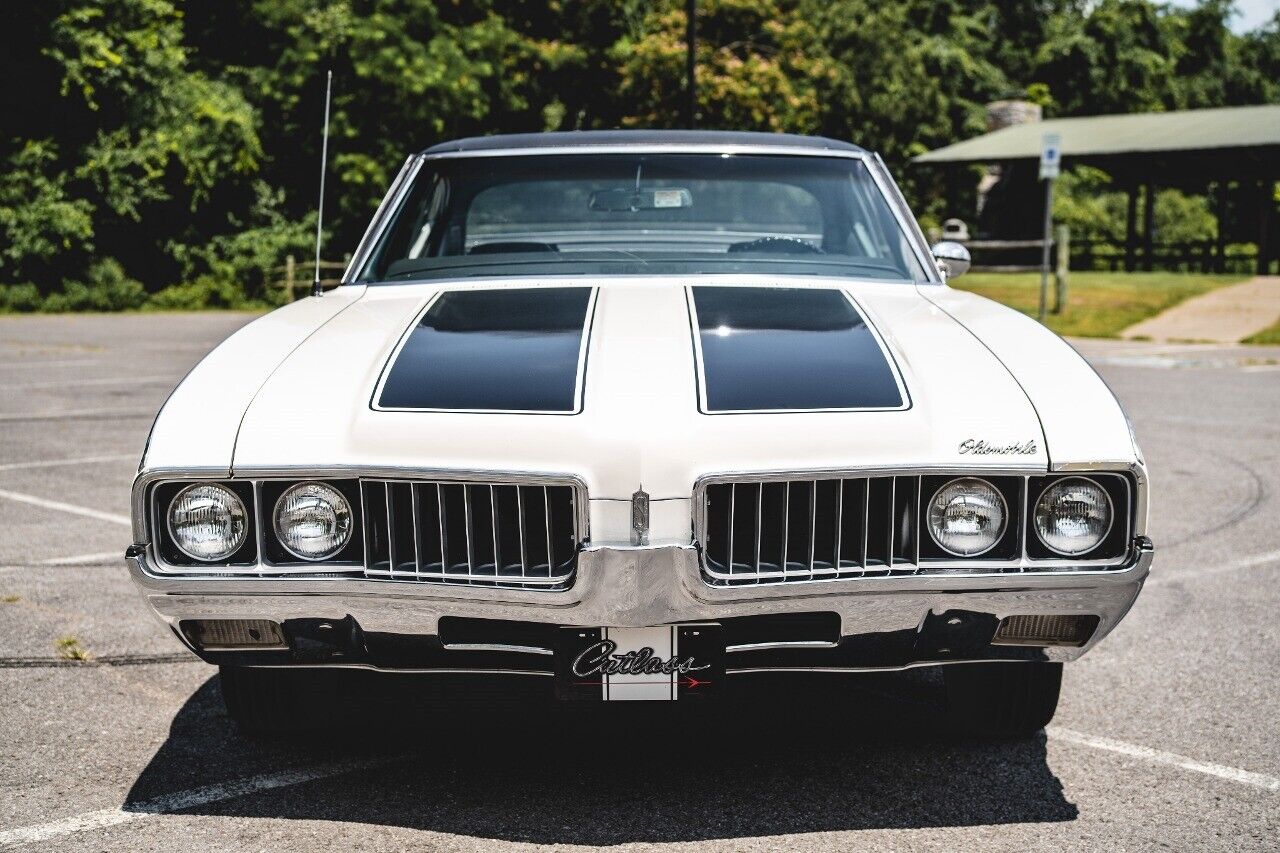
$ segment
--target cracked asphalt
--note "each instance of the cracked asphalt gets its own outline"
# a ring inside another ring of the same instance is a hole
[[[1077,342],[1126,405],[1153,470],[1152,531],[1158,550],[1151,580],[1126,621],[1092,653],[1067,668],[1059,714],[1046,735],[1012,743],[961,742],[940,734],[937,681],[925,670],[845,681],[797,681],[731,706],[549,706],[441,698],[412,677],[361,675],[339,686],[361,700],[364,722],[322,737],[276,743],[241,739],[223,714],[215,671],[181,650],[136,596],[123,567],[129,488],[152,418],[173,385],[212,346],[251,317],[237,314],[0,317],[0,844],[62,850],[514,849],[535,845],[746,850],[811,849],[1276,849],[1280,831],[1280,629],[1280,349]],[[333,714],[321,696],[313,713]]]

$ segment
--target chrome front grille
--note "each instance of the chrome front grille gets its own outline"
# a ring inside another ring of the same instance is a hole
[[[713,483],[704,488],[701,533],[704,572],[710,582],[724,585],[832,579],[914,572],[919,561],[918,527],[920,492],[919,476],[881,476],[873,477]]]
[[[365,576],[371,578],[527,589],[562,589],[572,585],[581,538],[578,494],[572,485],[411,481],[365,479],[361,481],[365,552]]]
[[[837,473],[806,478],[708,478],[695,488],[695,537],[701,549],[704,581],[717,586],[784,583],[884,576],[1042,572],[1116,571],[1130,560],[1133,533],[1132,486],[1129,477],[1108,471],[1088,475],[1107,488],[1117,513],[1111,531],[1095,551],[1073,557],[1054,554],[1030,539],[1025,526],[1031,505],[1049,482],[1074,475],[931,470],[913,474],[878,472],[844,477]],[[979,476],[996,488],[1004,498],[1008,521],[998,542],[982,554],[963,557],[944,551],[924,529],[926,505],[944,484],[963,476]]]

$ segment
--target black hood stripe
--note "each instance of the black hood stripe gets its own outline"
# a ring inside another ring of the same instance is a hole
[[[710,412],[869,410],[906,408],[907,402],[898,374],[881,342],[849,298],[840,290],[751,287],[692,287],[702,411]]]
[[[502,411],[571,414],[580,410],[583,363],[593,288],[578,287],[448,291],[439,296],[408,335],[395,355],[377,398],[377,408],[395,410]]]

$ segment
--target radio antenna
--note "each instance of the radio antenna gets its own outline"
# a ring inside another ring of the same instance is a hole
[[[322,152],[320,168],[319,201],[317,219],[315,250],[315,262],[312,295],[320,298],[323,294],[320,271],[325,182],[327,167],[327,148],[329,133],[330,106],[332,83],[332,69],[327,72],[323,131],[322,130]]]

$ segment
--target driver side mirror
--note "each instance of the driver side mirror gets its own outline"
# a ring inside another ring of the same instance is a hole
[[[969,270],[971,263],[971,257],[967,248],[958,242],[950,241],[941,241],[931,246],[931,252],[948,280],[962,275]]]

